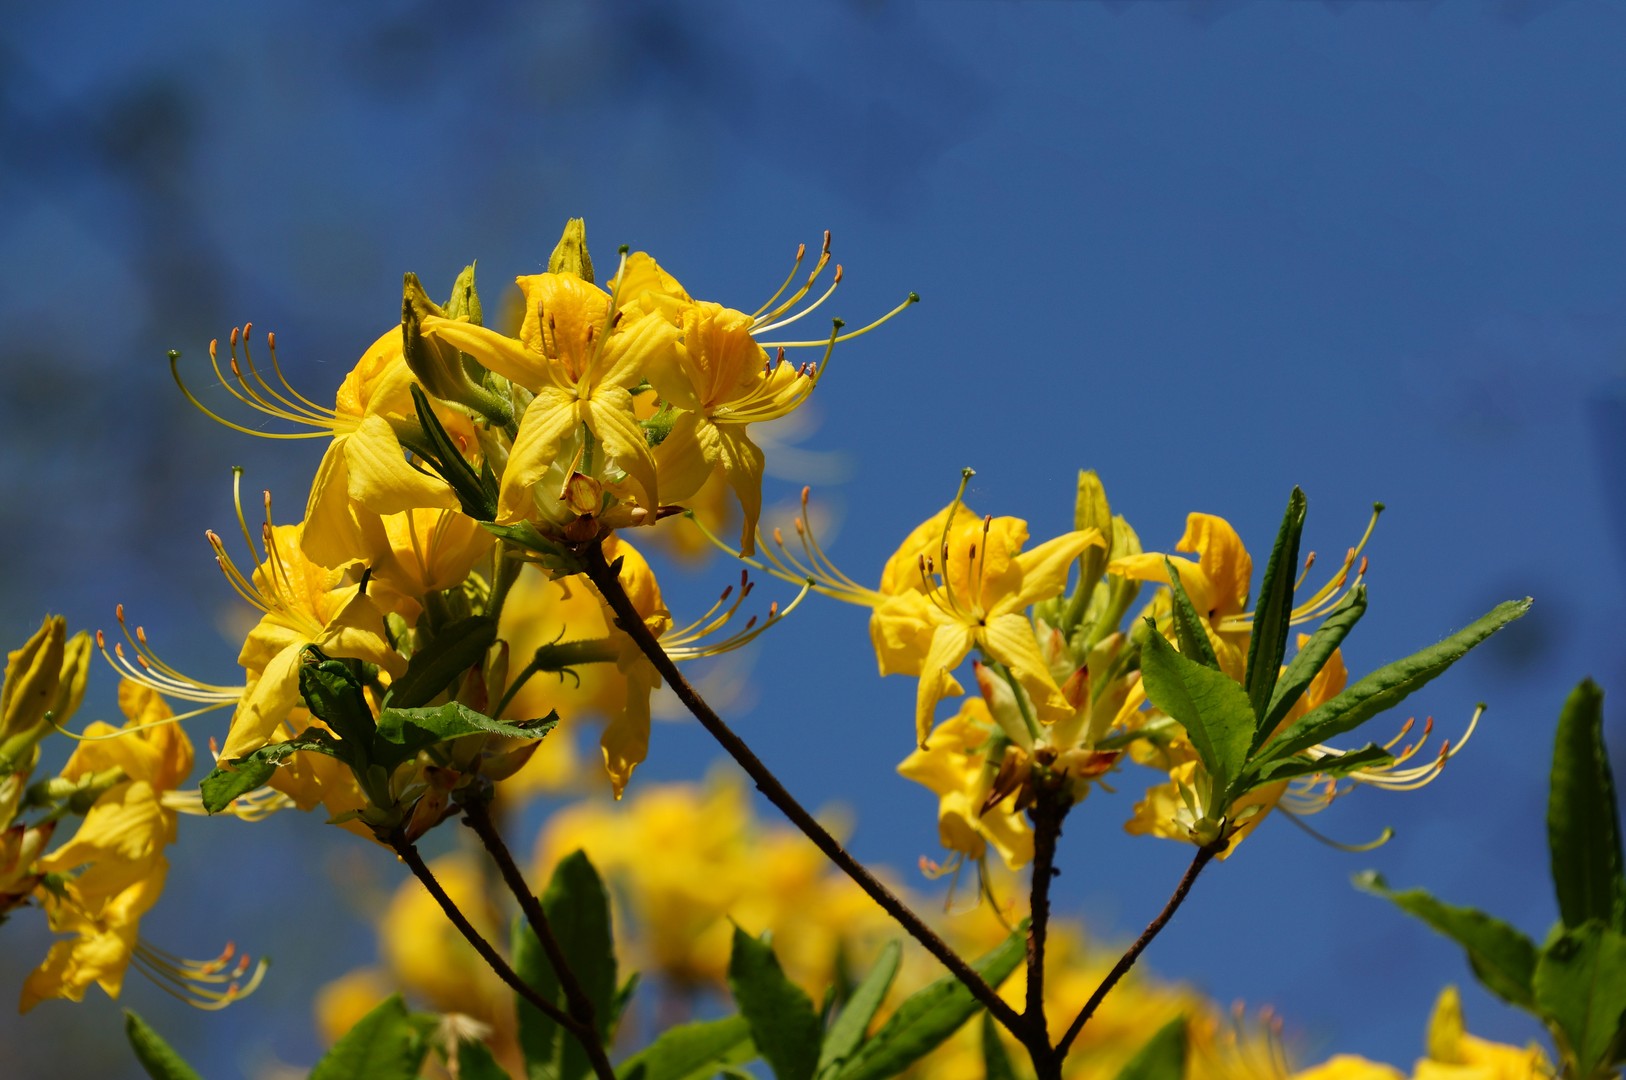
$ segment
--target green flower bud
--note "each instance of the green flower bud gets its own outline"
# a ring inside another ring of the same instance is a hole
[[[560,240],[550,257],[548,267],[550,273],[575,275],[589,283],[594,283],[594,272],[585,237],[585,223],[583,218],[571,218],[567,222]]]

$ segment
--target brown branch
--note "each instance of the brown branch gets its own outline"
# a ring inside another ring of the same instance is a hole
[[[1025,1046],[1036,1040],[1024,1020],[976,971],[863,865],[846,852],[838,841],[791,795],[768,768],[693,689],[647,627],[619,581],[618,568],[608,565],[598,540],[581,549],[587,574],[614,612],[622,630],[627,633],[698,721],[744,770],[762,793],[809,839],[938,960]]]
[[[522,980],[496,950],[477,930],[446,892],[430,870],[414,844],[398,832],[389,838],[390,845],[439,904],[446,916],[498,976],[526,1001],[567,1031],[590,1049],[597,1044],[596,1032],[582,1027],[579,1022]],[[602,1069],[595,1059],[595,1072],[601,1080],[614,1080],[614,1074],[606,1062]]]
[[[1049,1033],[1044,1006],[1045,960],[1048,928],[1050,887],[1055,874],[1054,861],[1056,846],[1069,805],[1066,791],[1054,789],[1046,785],[1038,792],[1036,800],[1029,812],[1034,828],[1034,851],[1030,903],[1031,920],[1027,945],[1027,990],[1024,1016],[1049,1050]]]
[[[539,941],[553,969],[565,996],[569,1014],[592,1038],[583,1038],[579,1032],[572,1030],[585,1049],[597,1076],[613,1076],[613,1070],[599,1036],[600,1030],[593,1006],[560,946],[539,900],[530,888],[490,815],[488,802],[476,797],[462,804],[464,819],[480,838]]]
[[[1066,1055],[1071,1045],[1106,996],[1135,963],[1139,956],[1162,930],[1182,904],[1198,876],[1211,860],[1224,849],[1225,843],[1201,846],[1165,906],[1118,961],[1092,995],[1055,1048],[1055,1056],[1058,1064]]]

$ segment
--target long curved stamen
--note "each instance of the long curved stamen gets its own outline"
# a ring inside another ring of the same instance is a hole
[[[174,956],[139,939],[132,953],[132,963],[161,989],[187,1004],[209,1011],[221,1009],[250,994],[259,986],[268,967],[268,961],[262,957],[257,963],[247,955],[237,956],[234,946],[230,942],[218,957],[204,961],[194,961]]]
[[[226,807],[218,811],[211,811],[205,808],[201,789],[166,791],[160,797],[161,804],[168,809],[191,816],[216,816],[226,814],[247,822],[260,821],[282,810],[294,808],[296,804],[291,798],[271,788],[262,788],[238,796]]]
[[[821,253],[807,279],[797,290],[771,310],[767,310],[795,277],[805,251],[805,245],[799,246],[797,258],[790,275],[773,298],[753,315],[753,326],[769,323],[780,318],[806,296],[830,259],[831,232],[825,229]]]
[[[837,264],[831,284],[815,301],[795,314],[770,323],[752,322],[751,333],[767,333],[791,324],[810,314],[828,300],[834,293],[843,280],[843,268]],[[804,288],[802,296],[807,292]]]
[[[666,648],[664,635],[661,643],[673,660],[680,662],[725,654],[740,648],[754,640],[770,628],[790,616],[812,590],[812,581],[806,581],[801,590],[782,610],[777,601],[770,604],[767,618],[758,624],[756,616],[752,615],[741,630],[726,638],[706,645],[689,645],[678,642],[671,648]]]
[[[796,278],[800,266],[806,254],[806,245],[804,243],[799,245],[790,271],[784,281],[775,293],[756,310],[751,316],[754,321],[761,317],[779,298]]]
[[[786,347],[810,347],[845,342],[868,333],[889,321],[913,304],[920,301],[918,294],[911,292],[906,299],[886,314],[857,330],[838,335],[828,342],[821,340],[785,342],[758,342],[765,348]]]
[[[235,328],[232,334],[230,367],[238,383],[249,396],[253,406],[270,415],[279,416],[299,422],[331,420],[332,410],[324,410],[319,406],[307,405],[288,386],[289,394],[285,396],[263,377],[253,361],[250,344],[253,323],[246,323],[242,330],[243,357],[240,365],[237,353],[239,335]],[[245,368],[252,380],[244,375]]]
[[[248,344],[252,323],[241,329],[233,328],[230,339],[229,378],[220,362],[217,339],[209,344],[210,364],[219,385],[240,403],[273,419],[315,429],[295,432],[268,432],[253,429],[221,416],[202,403],[186,385],[179,372],[180,351],[171,350],[168,354],[172,377],[188,402],[211,419],[235,431],[258,437],[274,439],[303,439],[329,437],[348,424],[334,409],[317,404],[294,388],[282,370],[276,355],[274,334],[267,334],[273,373],[281,389],[264,376],[253,360]],[[243,363],[236,358],[239,339],[244,344]]]
[[[861,585],[839,570],[822,548],[814,532],[810,510],[810,488],[804,487],[801,494],[802,512],[795,520],[795,527],[804,557],[798,556],[789,548],[781,531],[774,528],[770,540],[758,534],[758,551],[767,562],[739,555],[735,547],[716,536],[690,511],[687,515],[710,543],[748,566],[800,587],[811,581],[811,590],[844,602],[875,608],[887,598],[877,591]]]
[[[132,634],[125,618],[124,606],[120,604],[114,609],[119,628],[136,656],[134,662],[125,654],[122,643],[115,643],[112,654],[107,651],[105,634],[98,629],[96,636],[97,645],[105,660],[124,677],[153,689],[167,697],[209,704],[213,707],[234,703],[242,692],[242,688],[207,683],[191,678],[165,662],[152,650],[143,627],[137,626]]]
[[[1298,626],[1326,615],[1349,591],[1362,582],[1368,567],[1368,561],[1361,553],[1373,534],[1379,517],[1385,508],[1383,503],[1375,503],[1367,526],[1356,546],[1349,549],[1338,571],[1309,598],[1294,606],[1289,615],[1289,624]],[[1216,630],[1233,631],[1251,628],[1255,617],[1254,611],[1221,617],[1217,622]],[[1294,586],[1295,592],[1302,584],[1315,560],[1315,555],[1312,551],[1307,557],[1304,568]],[[1352,581],[1350,576],[1353,568],[1355,574]]]
[[[974,470],[966,466],[962,471],[960,483],[946,514],[938,545],[939,556],[942,564],[942,572],[939,576],[947,599],[949,609],[956,611],[961,607],[955,595],[948,572],[949,562],[949,538],[956,513],[962,508],[964,495],[970,480],[975,474]]]
[[[1300,813],[1283,807],[1284,812],[1290,821],[1318,841],[1338,850],[1350,853],[1363,853],[1378,849],[1392,840],[1395,834],[1393,828],[1385,827],[1377,838],[1363,843],[1352,844],[1336,841],[1318,831],[1303,821]]]

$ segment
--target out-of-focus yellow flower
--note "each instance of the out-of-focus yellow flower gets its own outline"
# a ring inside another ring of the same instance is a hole
[[[350,1031],[361,1018],[398,990],[396,984],[382,969],[366,968],[350,972],[324,985],[317,990],[313,1009],[319,1034],[324,1043],[331,1044]]]
[[[536,864],[539,881],[568,853],[582,848],[613,888],[617,916],[627,924],[617,938],[633,956],[630,966],[657,973],[677,987],[724,985],[734,922],[754,933],[773,931],[776,950],[789,977],[817,996],[830,982],[839,945],[852,957],[868,956],[897,932],[880,908],[851,881],[838,873],[804,837],[784,827],[765,827],[754,820],[745,788],[736,781],[713,777],[704,788],[683,784],[648,784],[620,803],[587,800],[554,814],[539,842]]]
[[[1477,1038],[1466,1032],[1459,992],[1455,986],[1448,986],[1439,996],[1430,1020],[1427,1037],[1427,1056],[1416,1063],[1413,1080],[1551,1080],[1557,1073],[1539,1046],[1533,1043],[1521,1048]]]
[[[1326,1062],[1292,1074],[1292,1080],[1406,1080],[1403,1073],[1389,1065],[1378,1063],[1353,1055],[1337,1055]]]
[[[636,505],[653,515],[658,493],[655,462],[633,410],[630,392],[660,355],[677,348],[678,330],[656,312],[621,311],[616,297],[574,275],[545,273],[517,279],[527,305],[519,340],[467,322],[430,316],[421,322],[424,336],[464,351],[488,369],[533,392],[503,470],[498,503],[498,520],[509,524],[533,516],[536,506],[531,489],[554,467],[584,426],[613,465],[625,473],[633,486]]]

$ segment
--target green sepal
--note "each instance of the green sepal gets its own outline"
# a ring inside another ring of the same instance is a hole
[[[1218,670],[1219,664],[1211,643],[1208,638],[1204,619],[1197,613],[1184,587],[1177,569],[1169,558],[1165,557],[1164,561],[1168,576],[1176,638],[1181,654],[1193,661],[1209,668]]]
[[[1530,598],[1502,603],[1460,631],[1431,646],[1376,670],[1274,736],[1262,747],[1262,760],[1288,757],[1352,729],[1397,704],[1437,676],[1495,632],[1523,615],[1530,608]]]
[[[1065,635],[1071,636],[1089,609],[1091,600],[1102,579],[1105,569],[1113,554],[1113,524],[1110,507],[1101,481],[1093,470],[1080,470],[1076,490],[1074,520],[1075,532],[1094,528],[1100,533],[1104,542],[1099,546],[1091,545],[1078,557],[1079,574],[1074,593],[1060,609],[1060,627]]]
[[[1277,682],[1255,737],[1255,749],[1266,740],[1299,700],[1354,626],[1364,614],[1367,606],[1365,584],[1356,584],[1333,611],[1329,613],[1302,648],[1298,650]]]
[[[463,319],[476,326],[483,326],[483,312],[476,285],[476,264],[470,263],[455,279],[450,298],[442,305],[444,317],[451,319]]]
[[[835,1074],[861,1044],[869,1026],[892,984],[901,962],[901,944],[895,940],[887,943],[873,966],[846,998],[829,1027],[820,1050],[816,1073],[821,1078]]]
[[[218,764],[200,783],[202,803],[207,813],[219,813],[237,797],[258,789],[267,782],[279,766],[296,752],[316,752],[342,759],[345,751],[340,742],[327,732],[311,727],[295,739],[268,744],[242,757]]]
[[[820,1051],[821,1027],[810,997],[785,976],[770,944],[755,938],[735,925],[727,980],[742,1016],[747,1020],[753,1041],[778,1080],[812,1080]]]
[[[982,1007],[958,978],[946,975],[907,998],[872,1038],[865,1042],[846,1067],[836,1074],[838,1080],[877,1080],[894,1076],[941,1044]],[[970,965],[996,990],[1021,963],[1025,955],[1028,920],[1024,919],[1006,940]]]
[[[741,1064],[753,1059],[757,1053],[751,1038],[750,1025],[743,1016],[733,1015],[721,1019],[685,1024],[666,1030],[642,1051],[623,1062],[616,1071],[620,1080],[709,1080],[724,1066]]]
[[[1300,543],[1307,510],[1307,501],[1301,489],[1295,485],[1290,494],[1287,507],[1267,563],[1256,606],[1249,644],[1244,684],[1258,722],[1259,734],[1253,743],[1257,746],[1268,732],[1264,725],[1291,632],[1290,624]]]
[[[679,415],[669,402],[662,402],[659,410],[647,419],[640,421],[647,446],[653,449],[661,445],[670,434]]]
[[[422,1025],[409,1012],[400,995],[396,994],[385,1000],[360,1019],[316,1064],[308,1080],[415,1080],[427,1052],[427,1046]]]
[[[980,1036],[984,1072],[986,1080],[1018,1080],[1018,1075],[1010,1057],[999,1035],[999,1028],[991,1014],[985,1011],[982,1016]]]
[[[1571,929],[1595,919],[1618,930],[1626,930],[1626,900],[1619,816],[1608,753],[1602,738],[1602,690],[1589,678],[1572,690],[1560,714],[1555,740],[1547,821],[1553,881],[1563,925]]]
[[[475,472],[445,430],[432,408],[422,387],[414,383],[410,387],[418,421],[430,444],[428,453],[423,455],[427,464],[452,488],[464,513],[477,521],[490,521],[495,517],[497,488],[485,481],[489,471]]]
[[[1247,770],[1243,782],[1238,785],[1237,795],[1257,787],[1302,776],[1319,774],[1326,777],[1340,777],[1359,769],[1382,767],[1393,762],[1393,756],[1382,747],[1370,743],[1358,749],[1313,760],[1298,757],[1268,761],[1257,768]]]
[[[1422,888],[1396,892],[1389,888],[1380,874],[1369,870],[1354,877],[1356,887],[1387,899],[1463,947],[1475,976],[1488,989],[1509,1003],[1531,1011],[1536,1008],[1531,985],[1537,965],[1537,947],[1528,937],[1508,924],[1475,909],[1444,904]]]
[[[412,709],[386,708],[381,711],[373,753],[374,760],[391,767],[410,759],[426,747],[467,735],[484,733],[512,738],[538,739],[550,733],[558,722],[557,713],[516,724],[491,719],[455,700],[438,706]]]
[[[490,1049],[482,1042],[472,1039],[457,1041],[454,1055],[458,1080],[511,1080],[508,1072],[497,1062]]]
[[[348,746],[344,759],[354,767],[360,767],[361,761],[351,761],[351,755],[369,744],[375,729],[374,719],[365,697],[362,684],[345,662],[329,658],[314,645],[308,645],[302,651],[298,668],[298,681],[302,699],[313,715],[322,721]]]
[[[1145,692],[1154,705],[1181,724],[1214,784],[1213,795],[1220,799],[1243,772],[1254,729],[1255,717],[1244,689],[1216,668],[1206,666],[1173,649],[1153,627],[1142,646],[1140,661]],[[1214,817],[1223,813],[1224,806],[1216,805],[1208,808]]]
[[[511,525],[499,525],[487,520],[480,520],[481,526],[494,535],[520,550],[527,553],[544,568],[556,573],[569,574],[584,572],[586,564],[566,546],[543,536],[532,522],[526,521]]]
[[[541,901],[548,923],[570,969],[589,1001],[600,1036],[606,1045],[614,1019],[618,985],[608,896],[600,877],[584,852],[578,850],[565,857],[556,867]],[[531,1080],[575,1080],[593,1075],[591,1063],[579,1041],[521,997],[519,1003],[520,1039]],[[543,997],[566,1009],[565,997],[558,978],[531,927],[520,916],[514,924],[515,971]]]
[[[1545,946],[1534,968],[1533,989],[1535,1006],[1554,1029],[1555,1040],[1573,1068],[1564,1074],[1588,1079],[1600,1075],[1602,1067],[1621,1061],[1626,1013],[1626,938],[1603,922],[1595,920],[1565,931]]]
[[[1117,1074],[1117,1080],[1182,1080],[1185,1074],[1189,1038],[1186,1018],[1182,1015],[1164,1024]]]
[[[125,1009],[125,1033],[135,1055],[144,1070],[152,1080],[201,1080],[201,1076],[162,1039],[154,1029],[132,1010]]]
[[[414,653],[402,677],[392,682],[384,703],[385,707],[414,708],[426,705],[442,692],[452,686],[470,668],[480,663],[497,635],[495,620],[483,616],[471,616],[442,627],[431,642]]]

